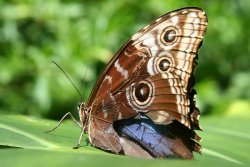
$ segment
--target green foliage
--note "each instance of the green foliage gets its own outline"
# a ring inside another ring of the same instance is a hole
[[[38,166],[91,166],[127,166],[128,163],[131,166],[143,166],[147,167],[152,166],[184,166],[188,167],[203,166],[226,166],[230,167],[235,166],[247,166],[250,162],[249,158],[250,154],[249,152],[250,146],[249,147],[250,133],[248,119],[250,116],[248,112],[244,117],[227,116],[221,120],[221,117],[207,117],[202,119],[202,125],[205,131],[198,134],[204,138],[202,142],[203,150],[202,155],[195,154],[195,160],[187,160],[185,161],[177,159],[154,160],[150,160],[131,158],[123,156],[119,156],[101,151],[87,144],[86,141],[87,136],[85,136],[81,144],[83,146],[76,150],[71,148],[77,142],[81,130],[72,122],[65,122],[57,129],[51,133],[42,133],[45,131],[50,129],[58,123],[58,122],[17,115],[1,115],[0,120],[0,133],[5,135],[0,135],[0,145],[2,146],[0,150],[0,165],[5,167],[12,166],[18,167],[39,165]]]
[[[217,1],[213,0],[206,1],[168,0],[146,0],[142,1],[136,0],[97,0],[93,1],[65,0],[58,1],[50,0],[13,0],[9,1],[0,0],[0,135],[0,166],[56,166],[111,166],[127,166],[128,162],[132,166],[216,166],[247,166],[249,162],[249,148],[250,133],[249,129],[250,111],[250,50],[249,35],[250,1],[224,0]],[[195,154],[196,161],[183,161],[174,159],[160,160],[145,160],[113,155],[94,148],[87,144],[87,136],[84,136],[81,149],[76,150],[71,149],[78,140],[80,130],[72,122],[66,122],[55,131],[49,134],[42,132],[53,127],[57,122],[37,118],[37,116],[48,118],[59,119],[65,112],[73,112],[80,98],[68,80],[62,73],[51,61],[55,61],[63,68],[83,94],[86,101],[94,84],[104,67],[119,48],[135,33],[154,19],[167,12],[187,6],[196,6],[205,10],[209,19],[208,29],[202,46],[199,52],[199,65],[196,72],[197,103],[203,113],[201,124],[205,131],[199,133],[205,140],[201,143],[204,148],[203,155]],[[20,116],[15,114],[33,115],[28,117]],[[7,113],[16,115],[1,115]],[[207,113],[211,117],[204,117]]]
[[[73,87],[66,78],[50,60],[56,61],[69,75],[83,94],[85,99],[87,99],[96,79],[108,61],[127,39],[152,20],[169,11],[186,6],[197,6],[202,8],[207,12],[209,20],[208,30],[203,45],[199,53],[200,57],[197,72],[198,103],[202,112],[211,113],[226,113],[239,102],[250,103],[250,72],[249,41],[250,31],[248,31],[250,1],[236,1],[232,0],[222,1],[189,1],[183,0],[179,1],[173,0],[166,1],[158,0],[153,1],[125,0],[115,1],[111,0],[87,1],[70,0],[58,1],[49,0],[45,1],[39,0],[6,1],[0,0],[0,7],[0,112],[36,115],[51,118],[59,118],[63,113],[72,112],[80,99]],[[249,105],[242,105],[241,110],[250,111]],[[82,85],[83,81],[85,85],[84,90]]]

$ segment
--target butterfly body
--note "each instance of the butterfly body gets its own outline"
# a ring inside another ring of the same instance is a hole
[[[193,89],[194,83],[194,70],[196,66],[197,52],[202,42],[207,25],[207,18],[203,10],[196,8],[184,8],[166,14],[154,21],[150,24],[142,29],[129,40],[117,53],[112,59],[98,80],[86,105],[81,105],[79,110],[82,123],[84,130],[89,136],[90,143],[94,146],[117,154],[123,152],[123,148],[120,137],[114,127],[114,122],[125,119],[134,118],[141,114],[145,114],[153,123],[161,125],[167,125],[175,121],[177,121],[194,133],[194,129],[200,129],[198,121],[199,111],[196,107],[194,97],[196,93]]]

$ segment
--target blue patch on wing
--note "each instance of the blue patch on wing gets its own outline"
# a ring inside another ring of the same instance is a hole
[[[138,144],[154,157],[168,157],[170,156],[179,157],[187,159],[193,159],[192,151],[194,150],[194,147],[197,143],[191,140],[192,136],[192,132],[187,128],[181,124],[176,121],[170,124],[166,125],[157,125],[153,123],[154,122],[144,115],[143,114],[139,120],[134,118],[121,120],[115,123],[114,126],[120,136],[124,136],[130,140],[134,141]]]

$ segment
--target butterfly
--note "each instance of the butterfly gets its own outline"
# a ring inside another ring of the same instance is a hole
[[[88,134],[89,141],[93,146],[116,154],[137,155],[140,157],[151,155],[157,157],[162,155],[160,151],[155,149],[153,140],[159,139],[152,137],[152,141],[145,142],[148,137],[138,139],[138,133],[148,134],[146,129],[167,140],[171,138],[165,133],[164,128],[169,130],[176,137],[178,129],[185,128],[189,135],[181,135],[188,140],[195,140],[199,141],[199,137],[194,130],[201,129],[199,125],[199,119],[200,113],[195,103],[194,77],[194,73],[197,62],[197,52],[201,45],[205,34],[208,22],[206,14],[202,9],[194,7],[189,7],[176,10],[168,13],[158,18],[135,34],[115,55],[110,61],[100,76],[95,85],[87,102],[80,102],[79,107],[80,127],[83,129],[79,141],[79,145],[83,133]],[[186,146],[191,148],[191,150],[199,151],[199,146]],[[184,148],[180,144],[176,144],[176,148],[180,147]],[[175,124],[179,126],[168,127],[166,126]],[[160,150],[164,147],[164,141],[161,146]],[[133,148],[134,152],[128,149],[126,148]],[[145,130],[140,130],[143,126]],[[154,128],[159,126],[162,128]],[[151,146],[147,145],[151,142]]]

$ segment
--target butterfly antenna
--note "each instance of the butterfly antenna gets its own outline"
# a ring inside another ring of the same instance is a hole
[[[84,72],[84,79],[82,84],[83,86],[83,90],[85,90],[85,88],[86,80],[85,80],[87,72],[87,68]]]
[[[68,79],[73,86],[75,88],[79,95],[81,99],[82,102],[83,100],[83,98],[80,92],[72,81],[63,69],[54,61],[51,62],[54,63],[63,73]]]

